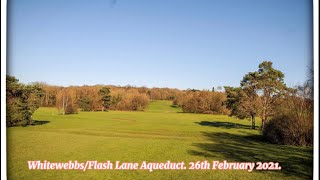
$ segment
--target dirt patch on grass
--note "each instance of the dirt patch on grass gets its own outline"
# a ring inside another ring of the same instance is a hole
[[[112,120],[121,121],[134,122],[136,122],[136,120],[129,119],[123,118],[112,118]]]

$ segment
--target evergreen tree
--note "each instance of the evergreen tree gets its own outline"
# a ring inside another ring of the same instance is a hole
[[[108,109],[109,108],[111,104],[111,100],[110,89],[107,87],[103,87],[99,90],[99,94],[101,98],[102,106],[102,111],[104,111],[104,109]]]
[[[43,90],[36,84],[32,85],[26,85],[19,83],[18,79],[12,76],[7,75],[6,80],[7,89],[6,90],[7,111],[6,118],[6,124],[8,127],[13,126],[20,126],[18,125],[24,126],[32,124],[32,115],[36,109],[38,109],[41,102],[41,98],[44,94]]]

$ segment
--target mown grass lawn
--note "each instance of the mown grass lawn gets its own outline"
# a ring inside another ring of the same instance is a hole
[[[222,115],[210,115],[182,113],[181,109],[171,106],[171,102],[165,101],[153,101],[145,112],[110,111],[106,112],[82,112],[72,115],[58,115],[54,108],[41,108],[37,110],[33,117],[39,125],[24,127],[7,128],[8,179],[280,179],[312,179],[313,148],[307,148],[275,145],[265,142],[259,134],[259,130],[250,130],[250,120],[239,120]],[[27,160],[45,160],[53,162],[66,162],[70,160],[84,162],[88,160],[106,161],[139,162],[146,161],[150,162],[183,161],[187,163],[205,160],[210,162],[214,160],[226,160],[232,162],[238,161],[243,162],[279,162],[282,167],[281,171],[257,171],[249,172],[242,170],[156,170],[152,172],[145,170],[88,170],[84,172],[77,170],[28,170]]]

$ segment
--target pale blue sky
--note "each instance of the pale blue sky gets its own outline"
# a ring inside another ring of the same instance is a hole
[[[305,82],[312,57],[312,0],[302,0],[151,0],[10,0],[8,10],[8,54],[9,74],[14,75],[24,83],[40,81],[55,85],[92,85],[96,84],[131,85],[153,87],[160,87],[210,89],[214,86],[238,86],[245,73],[257,70],[258,64],[264,60],[270,60],[274,62],[274,66],[285,73],[285,82],[290,86]]]

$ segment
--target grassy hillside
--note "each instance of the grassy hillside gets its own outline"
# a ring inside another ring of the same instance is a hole
[[[151,103],[145,112],[129,112],[121,111],[99,112],[82,112],[72,115],[58,115],[54,108],[39,108],[34,115],[39,125],[24,127],[7,128],[8,154],[8,179],[127,179],[245,179],[275,179],[284,178],[291,179],[296,178],[307,179],[312,178],[312,149],[296,147],[274,145],[263,141],[258,131],[250,129],[250,120],[239,120],[222,115],[211,115],[182,113],[179,108],[171,107],[171,102],[165,101],[156,101]],[[186,162],[206,160],[210,161],[217,160],[248,162],[271,162],[279,162],[282,167],[282,171],[259,171],[255,170],[251,173],[241,170],[224,171],[220,170],[156,170],[152,172],[145,170],[88,170],[84,172],[77,170],[27,170],[27,160],[45,160],[53,162],[65,162],[77,160],[83,162],[87,160],[134,162],[148,161],[149,162],[182,161]]]
[[[161,100],[157,100],[159,101],[151,101],[148,106],[146,110],[144,111],[148,112],[152,112],[167,113],[173,113],[182,112],[182,109],[180,107],[174,106],[173,106],[171,101]]]

